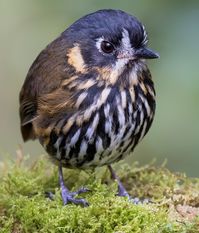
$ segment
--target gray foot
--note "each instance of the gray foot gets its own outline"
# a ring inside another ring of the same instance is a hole
[[[64,206],[65,205],[69,203],[73,203],[77,205],[81,205],[85,207],[89,205],[87,201],[85,199],[81,198],[76,198],[75,196],[89,191],[90,190],[86,188],[82,188],[75,192],[70,192],[65,185],[64,182],[62,168],[62,166],[60,162],[59,169],[59,178],[61,190],[61,193]]]
[[[77,205],[81,205],[85,207],[90,205],[88,203],[85,199],[81,198],[75,198],[76,195],[90,191],[88,189],[84,188],[79,189],[77,192],[70,192],[65,186],[61,186],[61,193],[64,206],[65,205],[69,203],[73,203]]]
[[[137,197],[133,198],[129,195],[127,191],[124,187],[120,180],[111,166],[112,165],[108,165],[108,168],[111,174],[112,179],[116,180],[118,184],[118,191],[117,195],[119,196],[128,197],[128,198],[132,203],[137,205],[138,204],[146,204],[150,202],[149,199],[145,199],[141,200],[138,198]]]

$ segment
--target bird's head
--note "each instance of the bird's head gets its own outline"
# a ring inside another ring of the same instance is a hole
[[[147,48],[147,34],[143,25],[133,16],[119,10],[101,10],[83,17],[77,21],[62,34],[66,36],[68,43],[70,40],[70,48],[67,53],[68,61],[77,71],[82,72],[86,70],[97,69],[103,75],[112,82],[115,82],[120,75],[127,69],[133,69],[133,64],[138,63],[144,59],[151,59],[160,57],[157,53]]]

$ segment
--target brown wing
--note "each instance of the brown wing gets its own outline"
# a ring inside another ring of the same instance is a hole
[[[54,41],[45,48],[38,56],[32,65],[28,73],[20,93],[20,109],[21,131],[24,141],[31,139],[35,139],[36,136],[34,132],[33,125],[34,120],[38,118],[38,103],[43,101],[43,107],[45,107],[45,101],[48,96],[51,100],[48,105],[50,110],[54,108],[50,105],[57,104],[56,100],[60,99],[60,93],[57,91],[60,87],[63,80],[70,76],[69,67],[67,63],[66,54],[67,48],[67,44],[63,37],[60,37]],[[64,94],[65,98],[69,99],[68,96],[69,93],[65,92]]]

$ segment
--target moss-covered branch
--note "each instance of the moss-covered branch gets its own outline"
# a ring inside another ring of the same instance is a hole
[[[45,232],[104,233],[115,232],[119,233],[142,232],[146,233],[167,232],[199,232],[199,179],[190,179],[181,174],[173,174],[164,167],[154,167],[154,165],[150,165],[143,167],[139,167],[135,164],[131,167],[124,165],[120,166],[118,173],[129,192],[132,196],[150,198],[152,203],[135,205],[125,198],[115,196],[117,189],[117,184],[110,179],[109,174],[105,168],[97,169],[94,173],[75,170],[65,170],[65,181],[68,187],[74,190],[81,186],[87,187],[92,191],[81,195],[89,201],[90,207],[84,208],[71,204],[63,206],[57,179],[57,168],[50,163],[44,156],[43,158],[31,166],[24,165],[25,163],[24,159],[18,159],[16,162],[2,163],[0,167],[1,176],[0,181],[0,233],[13,232],[17,233],[26,232]],[[55,193],[54,200],[47,199],[44,194],[49,191]]]

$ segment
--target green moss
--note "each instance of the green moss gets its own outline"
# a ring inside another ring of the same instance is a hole
[[[37,162],[31,166],[26,166],[23,159],[18,159],[16,163],[2,164],[1,168],[0,189],[0,232],[4,233],[11,232],[19,233],[24,232],[47,232],[102,233],[113,232],[118,233],[141,232],[153,233],[160,232],[191,232],[189,233],[199,232],[199,195],[199,180],[187,178],[185,175],[172,173],[163,166],[157,168],[152,164],[144,167],[140,167],[135,164],[130,167],[126,165],[122,165],[117,170],[124,184],[132,196],[147,197],[151,199],[151,203],[135,205],[125,198],[115,196],[117,189],[117,184],[111,180],[105,167],[98,169],[94,172],[73,170],[66,169],[64,175],[66,184],[71,190],[75,190],[81,186],[87,187],[92,191],[80,195],[89,201],[90,206],[85,208],[71,204],[63,207],[58,184],[58,179],[57,168],[50,163],[47,159],[43,157]],[[46,190],[55,193],[54,200],[52,201],[44,196]]]

